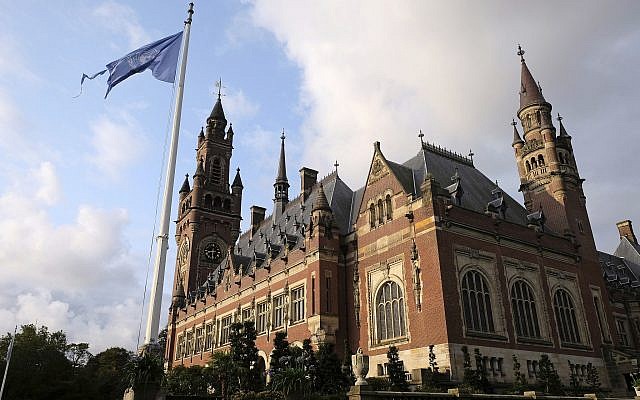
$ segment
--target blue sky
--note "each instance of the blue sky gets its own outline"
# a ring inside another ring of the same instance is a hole
[[[511,120],[516,114],[520,70],[514,46],[522,42],[528,64],[555,110],[564,114],[585,186],[591,219],[599,249],[611,252],[617,241],[615,222],[627,218],[639,221],[637,164],[640,95],[636,73],[640,55],[640,4],[631,1],[611,3],[585,2],[542,3],[533,10],[524,2],[494,2],[478,5],[461,2],[434,3],[421,1],[313,2],[243,1],[196,2],[189,56],[175,186],[195,170],[195,137],[214,104],[215,81],[222,77],[224,110],[236,133],[232,165],[240,167],[245,188],[243,206],[246,227],[248,208],[253,204],[270,207],[280,131],[286,130],[288,172],[294,195],[298,190],[297,170],[304,165],[328,174],[336,158],[340,163],[340,174],[353,189],[363,185],[375,140],[380,140],[386,157],[401,163],[417,152],[417,130],[422,129],[427,139],[464,154],[473,149],[477,166],[519,200],[516,171],[511,148]],[[72,340],[90,341],[95,352],[112,345],[135,347],[140,302],[155,219],[155,208],[165,140],[170,128],[173,86],[153,79],[149,72],[132,77],[116,87],[105,101],[106,76],[85,83],[83,95],[76,99],[81,73],[93,73],[135,48],[181,30],[187,6],[181,2],[119,1],[12,2],[0,0],[0,199],[0,331],[10,331],[14,324],[37,322],[68,331]],[[170,283],[176,249],[170,247],[166,281]]]

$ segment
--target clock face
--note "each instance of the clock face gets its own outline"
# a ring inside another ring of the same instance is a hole
[[[208,244],[207,244],[204,249],[204,255],[207,260],[216,263],[220,263],[218,262],[222,261],[223,255],[222,251],[220,247],[217,243],[213,242]]]
[[[178,262],[180,266],[184,266],[187,264],[189,257],[190,245],[188,239],[185,238],[180,246],[179,250],[178,251]]]

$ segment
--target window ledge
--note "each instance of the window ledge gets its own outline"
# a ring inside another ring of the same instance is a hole
[[[377,341],[372,345],[371,350],[379,348],[383,348],[387,347],[391,345],[402,344],[409,343],[409,338],[406,336],[402,336],[404,337],[400,337],[386,340],[378,341]]]
[[[484,332],[469,330],[467,330],[466,333],[467,336],[475,337],[485,339],[498,340],[502,341],[506,341],[508,340],[506,336],[500,334],[488,332]]]
[[[550,340],[543,338],[537,338],[527,337],[517,336],[517,343],[530,344],[548,346],[552,346],[553,344]]]
[[[580,344],[582,343],[561,342],[561,347],[564,348],[569,348],[583,350],[592,350],[592,347],[588,345]]]

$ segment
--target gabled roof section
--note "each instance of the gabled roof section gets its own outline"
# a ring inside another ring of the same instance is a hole
[[[633,243],[625,237],[621,237],[620,242],[615,251],[614,252],[614,256],[621,257],[634,263],[635,264],[640,265],[640,245]]]
[[[636,289],[640,288],[640,265],[629,261],[621,257],[598,251],[599,262],[602,270],[603,278],[607,286],[611,288],[632,289]]]

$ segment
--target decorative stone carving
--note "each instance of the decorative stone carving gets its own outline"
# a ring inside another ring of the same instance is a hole
[[[356,378],[355,386],[367,385],[366,376],[369,370],[369,357],[363,353],[362,348],[358,348],[356,354],[352,355],[352,366],[354,374]]]

